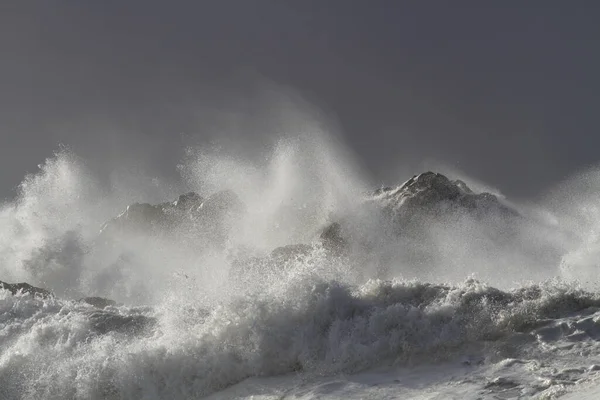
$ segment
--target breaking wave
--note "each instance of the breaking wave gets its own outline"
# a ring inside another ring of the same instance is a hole
[[[92,306],[61,300],[36,300],[26,296],[3,295],[1,303],[3,352],[0,362],[2,398],[76,398],[99,399],[144,398],[198,398],[253,376],[266,376],[301,372],[310,376],[355,371],[385,363],[399,363],[443,360],[457,353],[463,345],[482,340],[493,341],[498,349],[489,356],[498,359],[509,358],[519,348],[505,344],[518,335],[530,335],[528,341],[535,341],[534,334],[544,320],[589,310],[600,305],[599,296],[567,286],[556,284],[534,285],[506,292],[469,280],[458,286],[435,285],[417,282],[394,282],[372,281],[360,286],[343,285],[337,282],[317,282],[312,279],[299,279],[278,293],[246,297],[209,309],[170,303],[154,308],[110,307],[98,312]],[[131,316],[142,317],[147,325],[134,333],[131,329]],[[600,326],[587,327],[589,336],[597,338]],[[120,328],[107,334],[103,331],[111,324]]]
[[[65,149],[46,161],[36,174],[25,177],[15,201],[5,202],[0,211],[0,278],[7,282],[26,282],[52,291],[56,298],[0,290],[0,398],[27,399],[190,399],[216,392],[250,377],[298,373],[314,376],[354,372],[386,363],[431,362],[447,358],[477,342],[494,348],[485,353],[491,360],[512,357],[516,351],[538,351],[547,337],[537,331],[548,320],[595,311],[600,302],[595,286],[600,215],[595,202],[600,175],[593,172],[565,183],[538,205],[514,206],[522,219],[507,226],[514,241],[503,240],[489,220],[461,216],[439,224],[418,222],[420,235],[399,242],[384,215],[364,206],[370,187],[336,145],[316,133],[281,140],[270,155],[258,162],[221,152],[190,149],[180,168],[182,181],[174,186],[140,175],[135,190],[116,179],[107,184],[85,168],[85,162]],[[107,243],[99,233],[104,224],[119,215],[129,219],[127,205],[149,201],[167,207],[184,189],[206,199],[224,190],[234,191],[245,211],[230,217],[225,230],[194,230],[198,222],[187,217],[168,229],[153,225],[118,233]],[[333,252],[317,238],[325,227],[350,216],[356,245],[343,254]],[[99,307],[79,300],[89,295],[116,300]],[[406,255],[411,247],[428,256],[416,264]],[[584,329],[589,338],[596,338],[596,325]],[[580,331],[561,330],[563,337]]]

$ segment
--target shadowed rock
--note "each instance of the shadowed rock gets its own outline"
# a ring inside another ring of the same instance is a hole
[[[105,308],[111,306],[116,306],[117,304],[115,301],[108,299],[100,297],[86,297],[81,299],[80,298],[79,302],[85,303],[93,306],[97,308]]]
[[[16,283],[12,284],[0,281],[0,288],[10,291],[12,295],[19,293],[30,294],[36,297],[46,298],[53,297],[53,295],[50,291],[41,288],[35,287],[27,283]]]
[[[99,233],[100,242],[106,242],[106,240],[120,235],[133,233],[144,236],[155,235],[172,235],[178,231],[195,236],[203,244],[221,245],[226,238],[232,225],[242,214],[245,210],[244,205],[233,191],[224,190],[205,198],[193,192],[180,195],[176,201],[154,205],[146,203],[136,203],[129,206],[121,214],[104,224]]]
[[[182,211],[194,212],[202,205],[203,199],[201,196],[194,192],[188,192],[190,193],[180,195],[178,199],[171,203],[171,206]]]
[[[270,257],[273,261],[285,262],[291,260],[296,259],[300,257],[304,257],[308,255],[312,249],[312,246],[305,244],[297,244],[293,245],[290,245],[279,247],[275,249],[271,252]]]
[[[216,246],[222,246],[226,241],[232,228],[245,211],[245,206],[234,192],[228,190],[224,190],[216,193],[207,198],[200,206],[197,211],[196,220],[198,230],[201,234],[204,243]]]
[[[104,224],[100,232],[100,236],[134,231],[149,233],[159,230],[167,230],[176,226],[185,220],[192,218],[198,214],[198,211],[204,200],[201,196],[193,192],[180,195],[176,201],[153,205],[148,203],[135,203],[128,206],[121,214]]]
[[[225,214],[231,213],[236,214],[242,212],[244,209],[244,205],[235,193],[229,190],[223,190],[212,195],[202,202],[198,210],[203,216],[210,217],[221,217]]]
[[[518,218],[519,214],[513,209],[505,205],[495,196],[489,193],[475,193],[463,182],[459,180],[453,181],[441,174],[432,172],[427,172],[413,177],[398,187],[384,187],[376,190],[368,197],[359,211],[368,211],[370,221],[377,219],[381,225],[379,229],[388,229],[397,235],[412,236],[419,241],[423,239],[420,235],[423,227],[442,220],[451,222],[462,216],[478,219],[492,219],[498,217],[505,221]],[[357,235],[357,239],[361,241],[360,234],[361,222],[356,220],[355,215],[347,215],[325,227],[319,237],[326,249],[338,251],[343,250],[350,242],[350,232]]]
[[[145,333],[156,325],[156,319],[142,315],[123,315],[99,310],[88,314],[92,329],[99,334],[106,334],[110,332],[115,332],[130,335],[139,335]]]
[[[501,203],[497,197],[489,193],[475,193],[461,180],[452,181],[442,174],[431,172],[427,172],[413,177],[403,184],[396,188],[387,188],[376,191],[371,200],[377,202],[384,208],[393,213],[395,217],[401,217],[408,214],[418,214],[444,212],[461,211],[477,214],[502,213],[513,216],[518,215],[516,211]]]
[[[340,251],[344,249],[347,244],[347,240],[344,236],[342,232],[342,225],[338,222],[334,222],[325,228],[321,233],[319,238],[323,244],[323,246],[331,251]]]

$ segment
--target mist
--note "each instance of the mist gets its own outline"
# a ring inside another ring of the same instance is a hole
[[[402,243],[391,232],[390,222],[364,205],[369,194],[381,184],[369,176],[343,139],[334,119],[289,90],[267,86],[261,101],[253,104],[251,113],[232,110],[227,116],[230,125],[204,123],[203,128],[224,133],[209,146],[194,143],[193,137],[181,150],[181,160],[165,170],[163,160],[157,160],[155,169],[147,153],[153,142],[141,140],[130,152],[90,162],[65,145],[40,165],[38,171],[25,177],[15,199],[2,205],[2,277],[8,281],[25,281],[48,288],[59,295],[73,298],[89,295],[103,296],[134,304],[159,304],[170,293],[187,290],[189,299],[213,303],[239,294],[231,266],[245,257],[261,257],[284,245],[310,244],[313,261],[256,271],[246,287],[261,290],[307,274],[357,285],[369,279],[400,279],[458,283],[470,277],[508,288],[541,279],[563,279],[586,284],[596,268],[598,214],[594,202],[598,170],[590,170],[560,183],[540,203],[514,203],[486,184],[436,162],[427,162],[453,179],[461,179],[477,192],[490,191],[526,217],[509,227],[500,219],[481,221],[466,215],[455,221],[441,219],[424,228],[422,242]],[[119,237],[116,245],[107,249],[96,245],[101,226],[134,203],[156,204],[174,200],[182,193],[195,192],[205,198],[225,190],[233,191],[244,206],[244,214],[234,219],[224,248],[206,247],[194,231],[184,227],[168,235],[149,235],[145,232],[133,232]],[[352,237],[361,238],[347,257],[327,259],[317,240],[321,231],[338,218],[352,219]],[[260,145],[244,137],[244,127],[263,130]],[[411,176],[408,172],[385,184],[398,185]],[[417,264],[411,255],[419,253],[420,260]],[[110,133],[118,137],[120,129]]]
[[[475,344],[506,337],[484,358],[489,364],[513,356],[526,328],[557,317],[557,332],[568,328],[561,318],[599,306],[596,278],[600,216],[596,202],[600,173],[592,168],[558,183],[537,201],[515,201],[497,188],[433,158],[423,164],[451,178],[446,182],[464,193],[491,192],[494,208],[483,205],[420,217],[421,208],[407,208],[403,182],[412,177],[411,168],[400,168],[389,183],[373,176],[346,142],[337,119],[288,88],[268,85],[249,109],[234,106],[215,119],[205,119],[198,125],[216,136],[209,145],[192,135],[183,135],[178,158],[169,166],[160,154],[160,142],[127,134],[127,127],[111,128],[109,137],[132,148],[89,158],[96,144],[62,145],[21,181],[15,197],[0,206],[0,275],[3,282],[25,282],[52,293],[44,297],[21,292],[0,291],[0,307],[16,321],[5,324],[0,369],[0,394],[8,398],[197,398],[227,390],[283,374],[308,380],[355,373],[382,365],[409,365],[451,360]],[[343,247],[332,247],[322,235],[336,224],[342,224]],[[417,216],[404,226],[394,215],[404,210]],[[546,344],[526,350],[531,354],[546,354]],[[244,135],[247,126],[261,137]],[[437,191],[432,185],[417,190]]]

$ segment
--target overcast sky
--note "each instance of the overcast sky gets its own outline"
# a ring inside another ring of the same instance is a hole
[[[0,3],[0,197],[9,197],[25,172],[31,172],[63,142],[95,166],[135,154],[158,171],[173,174],[185,140],[183,132],[198,141],[207,140],[236,125],[227,118],[242,112],[235,129],[249,121],[245,136],[260,147],[265,129],[260,120],[269,113],[260,107],[264,81],[295,93],[322,110],[333,121],[370,176],[390,184],[397,182],[401,165],[417,170],[432,160],[460,169],[518,199],[535,196],[566,176],[600,161],[600,1],[475,1],[325,0],[311,1],[221,0],[183,1],[20,1]]]

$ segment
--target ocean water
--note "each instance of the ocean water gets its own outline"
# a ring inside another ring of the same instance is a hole
[[[600,174],[592,170],[566,180],[536,203],[509,205],[527,217],[512,230],[510,241],[498,239],[498,225],[471,219],[424,226],[423,241],[401,242],[389,232],[387,222],[363,206],[372,186],[332,143],[314,134],[280,141],[267,158],[255,163],[224,152],[190,149],[180,168],[181,180],[175,183],[144,176],[101,179],[70,151],[60,151],[40,165],[39,171],[24,178],[16,198],[4,203],[0,211],[0,279],[5,282],[24,282],[53,291],[54,298],[0,290],[0,399],[336,399],[428,399],[597,398],[600,372],[600,292],[597,288],[600,216],[597,204]],[[99,234],[102,226],[135,202],[158,203],[175,199],[182,193],[194,191],[205,197],[224,189],[235,191],[245,210],[228,221],[227,231],[199,231],[186,222],[166,230],[130,229],[115,236],[108,246]],[[353,229],[368,242],[341,256],[332,256],[318,239],[320,230],[343,216],[354,217]],[[302,254],[266,262],[269,253],[278,247],[304,243]],[[87,296],[98,296],[116,301],[102,309],[78,300]],[[428,256],[417,261],[405,255],[415,249]]]

